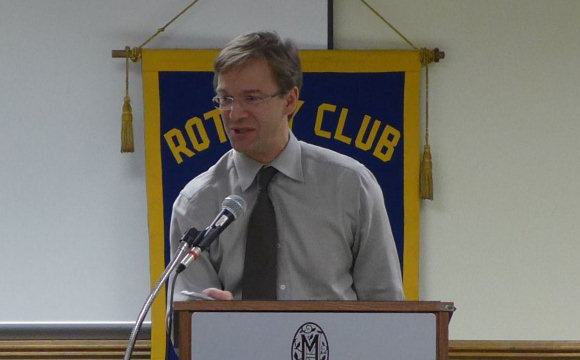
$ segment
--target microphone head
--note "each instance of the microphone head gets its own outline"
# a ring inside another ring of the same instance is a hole
[[[223,200],[222,205],[222,209],[226,209],[237,219],[239,215],[242,215],[246,210],[246,203],[244,199],[240,196],[232,194],[228,196]]]

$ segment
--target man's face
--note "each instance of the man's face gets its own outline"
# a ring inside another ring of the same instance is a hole
[[[229,140],[234,149],[261,163],[268,163],[275,159],[285,146],[288,140],[289,130],[287,121],[289,116],[295,109],[298,96],[298,89],[294,88],[289,93],[278,96],[269,97],[280,92],[280,90],[265,59],[257,59],[237,68],[219,74],[216,90],[218,96],[231,96],[235,99],[231,109],[222,111],[222,116]],[[266,98],[257,104],[251,104],[244,99]]]

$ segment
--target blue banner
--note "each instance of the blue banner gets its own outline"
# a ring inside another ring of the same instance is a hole
[[[418,189],[419,153],[419,108],[420,68],[418,52],[390,51],[301,51],[305,79],[298,107],[289,125],[298,139],[343,153],[358,160],[371,170],[381,185],[403,271],[405,292],[409,300],[418,299],[419,194]],[[214,108],[210,98],[214,97],[212,64],[217,50],[148,50],[143,52],[143,72],[145,103],[147,174],[152,279],[156,279],[162,271],[169,258],[169,227],[173,202],[187,182],[214,164],[230,147],[220,117],[220,111]],[[164,304],[155,304],[153,312],[153,338],[164,335],[156,326],[157,322],[163,325]]]

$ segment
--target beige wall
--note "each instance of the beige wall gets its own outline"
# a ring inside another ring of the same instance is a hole
[[[435,201],[422,203],[421,299],[454,301],[458,309],[451,324],[451,339],[579,339],[580,254],[580,185],[579,137],[580,133],[580,2],[576,0],[416,0],[410,1],[368,0],[418,46],[445,49],[448,58],[430,68],[431,138],[435,170]],[[148,291],[148,260],[140,73],[137,65],[131,72],[137,154],[119,155],[120,117],[123,92],[123,61],[110,58],[110,50],[139,44],[189,1],[97,0],[0,0],[0,274],[0,321],[133,321]],[[357,0],[335,0],[335,48],[408,48],[398,38]],[[189,25],[205,20],[195,10],[151,47],[223,45],[225,34],[212,43],[209,24],[204,32],[187,31]],[[226,22],[217,17],[213,22],[217,32]],[[289,22],[304,27],[299,17],[289,17]],[[276,14],[267,20],[283,19]]]
[[[580,1],[425,0],[399,1],[371,0],[370,3],[418,47],[441,48],[448,54],[445,60],[430,67],[430,138],[434,159],[435,201],[422,203],[421,299],[454,301],[458,309],[452,320],[450,334],[452,339],[580,339],[580,259]],[[403,42],[361,3],[353,0],[335,0],[335,48],[409,48]]]
[[[39,327],[49,327],[56,322],[133,322],[149,292],[149,264],[143,138],[143,121],[140,64],[131,64],[130,87],[133,108],[136,154],[120,154],[121,113],[124,93],[124,60],[111,58],[111,50],[140,44],[192,1],[186,0],[0,0],[0,338],[2,334],[2,322],[47,322]],[[326,43],[326,5],[319,2],[296,6],[298,0],[289,0],[274,8],[267,6],[271,0],[200,1],[192,10],[151,43],[149,47],[221,47],[236,34],[262,28],[275,29],[298,40],[302,46],[324,47]],[[303,22],[299,28],[295,25],[299,17]],[[113,323],[113,328],[127,325]]]

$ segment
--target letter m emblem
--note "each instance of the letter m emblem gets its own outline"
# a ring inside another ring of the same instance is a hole
[[[302,342],[301,340],[302,348],[303,360],[319,360],[318,353],[319,355],[319,334],[312,334],[308,336],[302,333]]]

